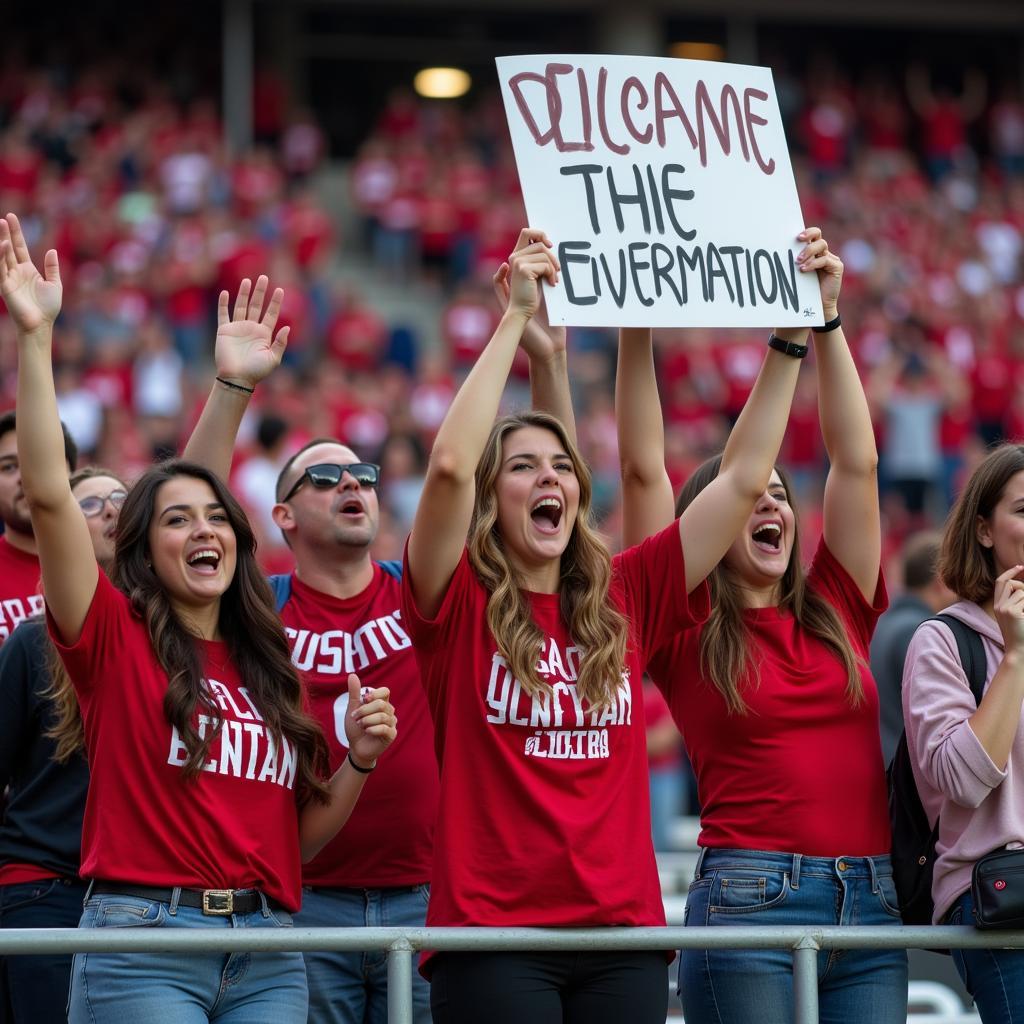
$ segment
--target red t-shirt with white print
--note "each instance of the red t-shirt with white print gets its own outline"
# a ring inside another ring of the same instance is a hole
[[[553,697],[525,695],[496,648],[486,621],[487,594],[464,552],[436,617],[427,621],[416,612],[406,565],[403,587],[403,617],[412,639],[435,723],[435,747],[441,770],[441,796],[428,925],[551,926],[664,925],[665,917],[651,839],[642,674],[649,651],[708,616],[709,598],[704,584],[688,600],[677,523],[615,558],[610,596],[631,622],[631,639],[623,679],[612,707],[594,712],[578,698],[575,685],[580,656],[560,612],[558,595],[529,593],[532,615],[546,639],[538,663],[539,673],[553,688]]]
[[[791,611],[775,607],[747,609],[743,615],[760,673],[759,681],[742,689],[749,713],[731,714],[721,694],[700,671],[700,628],[679,636],[652,657],[649,672],[666,696],[695,771],[702,812],[699,842],[701,846],[791,852],[811,856],[873,856],[888,852],[891,844],[884,768],[878,726],[878,691],[867,663],[869,646],[877,619],[887,606],[886,588],[880,575],[870,604],[822,539],[807,574],[807,586],[826,600],[838,613],[859,664],[865,699],[853,707],[846,696],[847,674],[840,660],[824,643],[797,626]]]
[[[44,612],[44,603],[40,591],[40,564],[37,556],[13,547],[4,536],[0,536],[0,644],[9,637],[18,624],[26,619]]]
[[[79,640],[71,647],[60,643],[51,618],[50,629],[73,683],[81,708],[91,777],[84,817],[81,876],[117,882],[167,887],[260,889],[292,912],[300,905],[300,865],[295,790],[297,755],[289,742],[278,752],[222,643],[200,641],[206,676],[220,710],[222,727],[209,749],[209,759],[196,780],[186,782],[181,769],[187,757],[183,742],[162,713],[167,677],[156,658],[143,620],[132,611],[128,600],[102,573]],[[210,728],[206,715],[198,718],[199,731]]]
[[[375,564],[371,585],[353,598],[339,599],[313,589],[292,575],[290,597],[281,612],[293,654],[293,661],[304,679],[309,709],[321,724],[329,746],[331,771],[338,769],[349,751],[343,724],[348,705],[347,673],[357,672],[364,687],[388,686],[400,723],[396,739],[380,758],[345,826],[314,860],[303,867],[303,884],[317,886],[380,888],[419,885],[429,881],[439,786],[433,747],[433,728],[410,640],[404,628],[400,608],[401,584]]]

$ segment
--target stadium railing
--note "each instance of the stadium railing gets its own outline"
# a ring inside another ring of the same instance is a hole
[[[869,948],[1024,948],[1024,932],[983,932],[967,926],[858,927],[789,927],[737,927],[556,929],[508,928],[309,928],[277,930],[251,929],[198,931],[181,929],[0,929],[0,956],[86,952],[159,952],[192,953],[313,951],[384,951],[388,957],[388,1024],[411,1024],[413,956],[420,951],[586,951],[696,949],[789,949],[793,957],[795,1024],[818,1024],[817,953],[821,950]]]

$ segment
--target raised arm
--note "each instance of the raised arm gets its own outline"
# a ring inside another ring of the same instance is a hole
[[[96,589],[98,569],[88,528],[70,487],[52,371],[52,327],[61,308],[62,290],[57,252],[49,249],[44,258],[44,276],[33,265],[17,216],[10,214],[0,220],[0,291],[16,328],[18,353],[17,408],[17,442],[22,485],[30,510],[41,566],[45,599],[63,640],[70,643],[77,640]]]
[[[279,365],[287,345],[289,327],[284,327],[274,333],[284,295],[282,288],[275,289],[264,313],[263,306],[268,286],[268,277],[260,275],[253,289],[248,277],[241,282],[233,310],[229,315],[229,293],[222,290],[218,303],[218,328],[215,344],[216,378],[206,403],[183,453],[184,458],[210,469],[223,479],[228,480],[237,433],[255,386]]]
[[[564,426],[573,442],[577,442],[575,422],[568,377],[566,328],[552,326],[548,320],[546,305],[542,296],[537,313],[528,321],[520,342],[529,359],[532,408],[555,416]],[[505,311],[509,305],[510,267],[504,262],[494,276],[493,281],[500,308]],[[529,244],[521,233],[517,248]]]
[[[756,503],[767,487],[785,432],[798,376],[800,359],[772,348],[768,351],[750,395],[728,438],[718,476],[697,496],[680,517],[680,530],[686,557],[687,590],[691,590],[705,578],[724,555],[745,524]],[[801,273],[822,273],[829,260],[827,245],[816,228],[807,228],[797,236],[806,245],[797,258]],[[778,328],[773,333],[778,340],[797,346],[804,344],[808,331],[804,328]]]
[[[454,398],[435,439],[422,492],[409,541],[408,553],[412,591],[419,612],[426,618],[435,617],[465,544],[473,509],[475,492],[474,475],[490,430],[499,409],[500,400],[523,332],[539,306],[541,278],[557,284],[559,266],[550,251],[552,243],[543,232],[525,228],[509,261],[511,269],[509,301],[497,329]]]
[[[824,490],[823,537],[831,552],[850,575],[866,600],[872,601],[877,584],[881,554],[881,532],[877,474],[878,457],[868,403],[857,369],[840,325],[825,333],[814,333],[814,342],[819,404],[819,422],[830,465]],[[826,250],[826,261],[819,275],[825,323],[835,321],[844,265],[839,258]]]
[[[623,503],[623,542],[626,547],[634,546],[665,527],[675,518],[672,486],[665,466],[663,418],[655,371],[652,332],[648,329],[622,328],[619,333],[619,339],[615,388],[615,403]]]

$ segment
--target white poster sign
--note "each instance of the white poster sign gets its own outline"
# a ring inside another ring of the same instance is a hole
[[[559,287],[545,289],[551,322],[583,326],[695,326],[758,327],[812,325],[823,321],[816,275],[800,273],[794,260],[802,247],[795,235],[804,227],[770,68],[662,58],[588,55],[536,55],[497,58],[497,66],[530,225],[545,230],[554,242],[562,270]]]

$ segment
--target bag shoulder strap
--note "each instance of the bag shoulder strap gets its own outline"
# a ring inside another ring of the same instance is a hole
[[[960,660],[976,703],[980,704],[987,674],[987,662],[983,642],[978,631],[952,615],[941,613],[932,617],[931,621],[943,622],[951,631],[956,641]]]
[[[401,581],[403,573],[402,561],[392,560],[389,561],[378,561],[376,564],[381,568],[383,572],[397,580]]]
[[[278,574],[267,577],[267,581],[271,589],[274,599],[276,612],[280,613],[283,608],[290,598],[291,592],[291,574]]]

